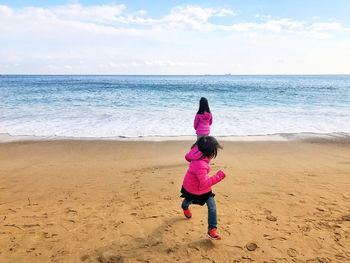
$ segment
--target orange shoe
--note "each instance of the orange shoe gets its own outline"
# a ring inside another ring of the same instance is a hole
[[[215,228],[213,228],[209,230],[208,233],[209,238],[217,240],[221,240],[222,237],[216,232],[217,229]]]
[[[192,214],[190,210],[188,209],[183,209],[183,212],[186,218],[190,219],[192,216]]]

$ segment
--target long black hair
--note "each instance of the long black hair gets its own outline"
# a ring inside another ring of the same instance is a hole
[[[206,112],[210,113],[210,109],[209,107],[208,100],[206,98],[202,97],[199,102],[199,109],[197,113],[198,114],[204,114],[202,113]]]
[[[201,136],[197,141],[192,147],[193,148],[196,144],[200,152],[202,152],[202,159],[203,157],[207,157],[210,159],[216,158],[218,151],[218,149],[223,149],[223,148],[218,142],[215,137],[211,136]]]

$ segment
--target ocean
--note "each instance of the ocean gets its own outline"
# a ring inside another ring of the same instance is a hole
[[[18,75],[0,75],[0,133],[12,135],[47,136],[55,136],[85,138],[166,136],[181,136],[194,135],[193,122],[198,106],[199,100],[202,96],[207,98],[213,115],[212,136],[233,136],[264,135],[290,133],[350,133],[350,75],[280,76],[239,76],[233,75],[215,76],[77,76]]]

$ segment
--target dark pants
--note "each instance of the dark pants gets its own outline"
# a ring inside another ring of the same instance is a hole
[[[217,228],[217,223],[216,206],[215,201],[213,196],[210,196],[206,202],[208,209],[208,229]],[[192,203],[192,201],[187,201],[189,200],[184,199],[182,203],[182,209],[183,209],[187,210]]]

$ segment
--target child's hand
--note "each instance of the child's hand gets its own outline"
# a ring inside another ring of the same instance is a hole
[[[218,176],[222,179],[223,179],[227,176],[226,175],[223,170],[219,170],[217,173]]]

